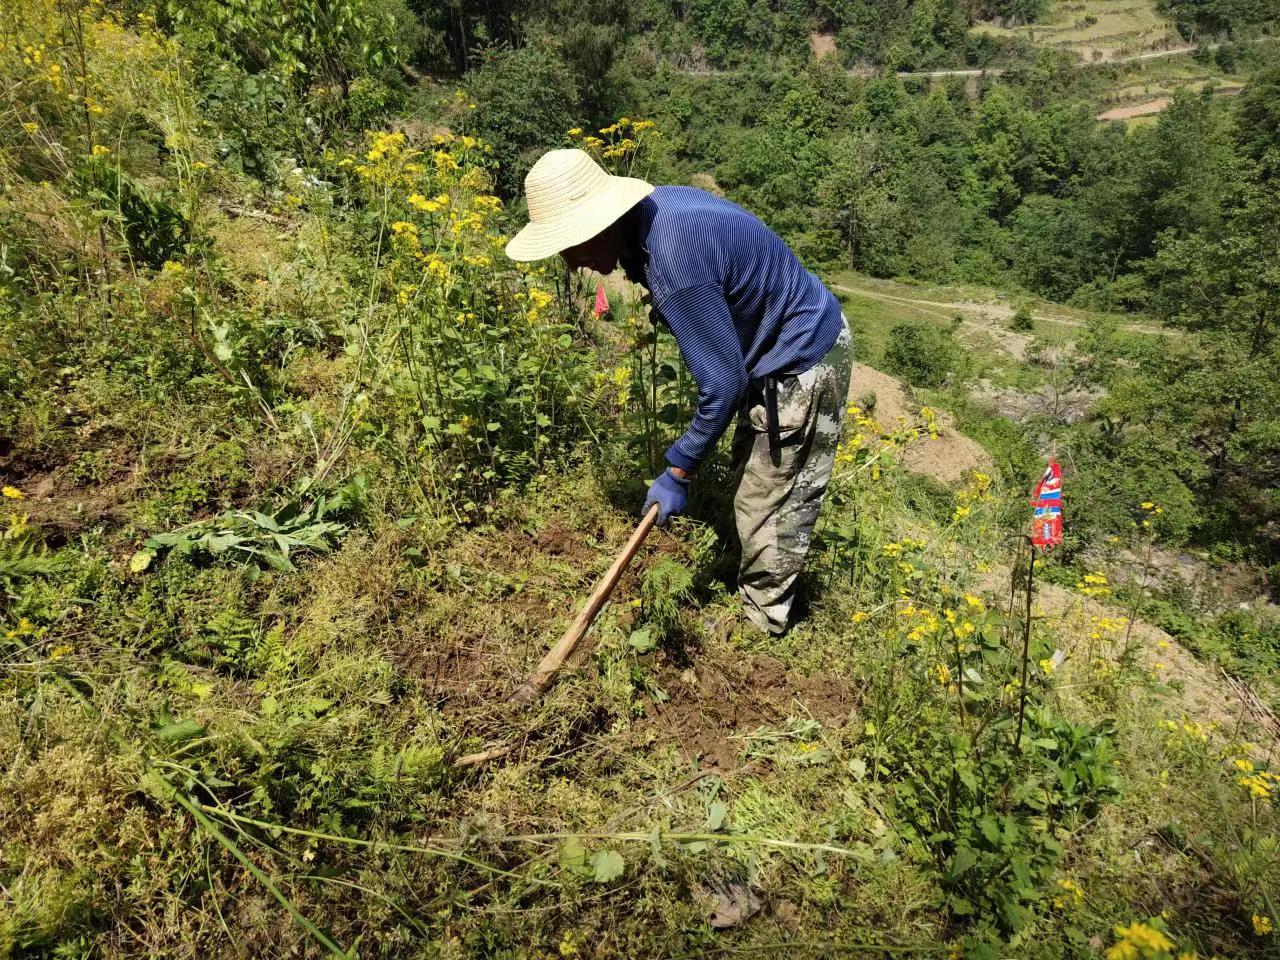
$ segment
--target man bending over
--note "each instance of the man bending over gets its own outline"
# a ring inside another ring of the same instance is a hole
[[[609,175],[582,150],[564,149],[545,153],[525,177],[530,221],[506,246],[506,255],[520,262],[561,255],[569,266],[609,274],[621,264],[630,280],[649,289],[653,311],[670,329],[698,388],[697,410],[688,429],[665,453],[668,466],[649,488],[645,508],[659,504],[659,524],[684,511],[690,479],[737,415],[732,455],[735,472],[735,519],[742,550],[739,583],[745,617],[774,636],[784,633],[841,434],[852,364],[849,328],[835,297],[758,218],[732,203],[693,187],[654,186],[642,180]]]

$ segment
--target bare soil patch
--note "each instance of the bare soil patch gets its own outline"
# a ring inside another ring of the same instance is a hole
[[[579,562],[587,560],[594,556],[594,552],[583,542],[584,535],[580,532],[571,529],[558,518],[553,518],[545,524],[539,532],[532,538],[533,544],[540,551],[554,557],[563,557]],[[517,544],[512,545],[517,547],[516,556],[520,555]]]
[[[814,59],[820,59],[826,56],[834,55],[837,51],[835,35],[830,33],[811,32],[809,36],[810,49]]]
[[[911,472],[932,477],[940,482],[951,483],[960,480],[970,471],[993,471],[992,458],[981,445],[955,430],[948,415],[940,411],[938,421],[941,428],[938,440],[924,440],[912,445],[902,454],[902,464]],[[873,416],[884,427],[892,429],[900,419],[906,421],[920,408],[910,397],[906,385],[889,375],[863,364],[855,364],[849,392],[850,403],[859,403],[870,392],[876,399]]]
[[[1138,652],[1145,669],[1171,688],[1167,695],[1170,719],[1187,717],[1216,726],[1220,731],[1246,733],[1258,742],[1273,743],[1280,739],[1280,729],[1254,712],[1254,708],[1242,698],[1216,667],[1198,659],[1172,636],[1157,626],[1138,620],[1132,624],[1129,641]],[[1086,634],[1097,619],[1125,616],[1128,612],[1051,583],[1036,582],[1033,617],[1054,622],[1057,634],[1065,645],[1071,637]],[[1008,604],[1010,571],[1005,567],[992,572],[983,581],[983,592],[993,596],[1001,605]]]
[[[792,716],[810,716],[829,726],[842,726],[859,703],[856,693],[844,678],[818,672],[808,676],[789,670],[779,659],[766,655],[715,657],[699,656],[696,669],[680,671],[673,666],[662,669],[654,679],[670,698],[661,704],[652,699],[647,702],[644,723],[656,732],[660,740],[677,746],[686,760],[704,768],[735,769],[738,749],[730,739],[731,735],[748,733],[764,725],[777,725]]]

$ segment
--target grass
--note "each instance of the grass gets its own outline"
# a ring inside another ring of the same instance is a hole
[[[712,572],[727,546],[691,520],[654,537],[591,636],[589,650],[532,711],[513,710],[502,695],[526,673],[629,531],[634,518],[610,502],[617,493],[607,472],[586,458],[501,499],[486,525],[450,531],[374,508],[331,556],[300,557],[295,573],[165,559],[140,574],[115,561],[135,542],[128,523],[109,522],[75,549],[77,569],[28,593],[28,610],[86,599],[69,653],[63,629],[30,638],[36,659],[5,679],[0,742],[11,757],[0,813],[9,824],[3,862],[23,878],[9,885],[8,947],[40,951],[84,940],[118,953],[278,955],[312,941],[380,956],[457,956],[496,951],[612,956],[780,949],[779,943],[877,944],[931,954],[962,938],[943,905],[950,894],[928,843],[897,810],[916,731],[945,721],[908,698],[933,658],[924,648],[892,655],[898,603],[882,547],[908,534],[926,539],[915,603],[925,602],[941,576],[980,590],[976,576],[1008,559],[991,525],[1021,498],[997,502],[965,531],[948,529],[953,491],[935,490],[891,467],[828,510],[828,530],[855,521],[866,559],[853,565],[816,553],[808,620],[781,643],[712,625],[733,604]],[[1100,816],[1065,831],[1063,867],[1045,875],[1046,891],[1019,949],[1027,956],[1056,956],[1062,943],[1111,942],[1113,926],[1174,908],[1178,943],[1261,957],[1243,918],[1266,907],[1265,864],[1206,867],[1198,852],[1231,844],[1244,815],[1236,788],[1205,741],[1169,744],[1161,722],[1182,716],[1177,690],[1134,670],[1099,680],[1091,671],[1088,615],[1066,613],[1043,626],[1055,647],[1075,652],[1049,689],[1055,708],[1080,721],[1114,715],[1124,791]],[[693,585],[653,652],[636,654],[627,637],[648,619],[649,577],[671,563],[685,568]],[[715,931],[705,922],[717,889],[748,880],[765,906],[745,928]],[[448,757],[500,741],[519,744],[510,756],[475,771],[450,771]],[[1197,907],[1191,892],[1208,882],[1228,892],[1216,916]],[[1051,904],[1061,878],[1086,891],[1060,910]],[[1214,835],[1178,840],[1192,810]],[[1161,854],[1135,862],[1126,852],[1155,838]],[[595,869],[618,858],[622,876],[598,882]],[[247,474],[256,475],[261,452],[241,444]],[[175,895],[200,907],[173,914],[163,907]],[[165,774],[162,789],[147,788],[147,767]],[[123,502],[126,515],[151,495],[141,490]],[[211,626],[229,609],[243,626]],[[122,888],[139,857],[147,872]],[[102,720],[85,723],[86,699]],[[1003,602],[998,580],[988,602]]]
[[[881,369],[891,329],[903,321],[916,320],[955,330],[956,339],[963,352],[963,375],[970,379],[986,379],[996,386],[1029,392],[1044,383],[1044,369],[1022,357],[1025,349],[1032,342],[1071,347],[1086,332],[1088,323],[1097,315],[1033,297],[1010,297],[995,288],[976,285],[944,286],[872,279],[845,271],[828,277],[850,320],[861,360]],[[1011,332],[1007,316],[1018,303],[1033,311],[1032,330],[1020,333]],[[1134,327],[1126,318],[1112,317],[1124,325],[1117,335],[1123,340],[1145,341],[1158,334]]]

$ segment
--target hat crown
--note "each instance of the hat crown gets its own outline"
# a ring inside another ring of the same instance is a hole
[[[531,168],[525,178],[525,187],[530,219],[535,222],[575,208],[604,189],[610,179],[609,174],[584,151],[570,148],[547,151]]]

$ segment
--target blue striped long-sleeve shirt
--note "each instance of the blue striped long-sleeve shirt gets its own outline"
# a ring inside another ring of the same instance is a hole
[[[814,274],[806,270],[784,242],[754,215],[726,200],[692,187],[659,186],[626,215],[623,222],[629,253],[621,262],[631,280],[648,286],[654,308],[671,329],[684,360],[698,385],[698,406],[690,427],[665,453],[668,463],[690,471],[709,454],[738,410],[749,382],[774,375],[803,373],[821,359],[833,345],[843,325],[839,303]]]

